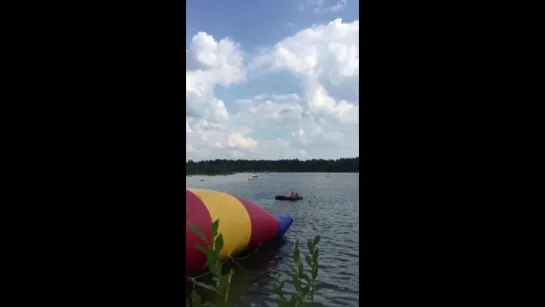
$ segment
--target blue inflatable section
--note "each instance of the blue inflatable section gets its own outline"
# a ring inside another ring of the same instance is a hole
[[[280,237],[284,236],[284,235],[293,223],[293,219],[290,217],[286,215],[276,215],[279,225],[279,228],[277,236]]]

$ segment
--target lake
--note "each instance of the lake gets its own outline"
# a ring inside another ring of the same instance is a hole
[[[294,222],[282,241],[269,244],[252,253],[247,259],[236,260],[238,264],[228,264],[236,270],[233,279],[233,291],[242,298],[238,302],[253,306],[274,306],[274,279],[277,274],[286,281],[285,291],[289,294],[295,293],[289,276],[291,264],[291,256],[295,242],[300,240],[302,252],[306,253],[306,241],[318,235],[322,236],[318,247],[320,251],[318,279],[318,288],[315,300],[327,306],[359,306],[359,173],[331,173],[331,177],[326,177],[324,173],[259,173],[259,179],[248,180],[251,174],[240,174],[224,176],[195,176],[187,177],[187,187],[209,189],[229,193],[249,200],[261,206],[273,214],[283,214],[291,216]],[[297,192],[305,199],[294,202],[274,200],[274,195],[287,194],[292,191]]]

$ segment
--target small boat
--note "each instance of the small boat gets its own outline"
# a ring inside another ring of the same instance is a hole
[[[326,173],[326,177],[330,177],[330,174],[328,173]]]
[[[274,199],[278,200],[282,200],[291,201],[301,200],[304,198],[300,196],[282,195],[278,195],[274,197],[276,198]]]
[[[253,173],[252,178],[258,178],[258,175],[254,174]]]

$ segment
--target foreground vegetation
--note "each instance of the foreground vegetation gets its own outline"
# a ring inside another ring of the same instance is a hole
[[[209,242],[203,232],[194,225],[190,223],[191,230],[201,238],[206,244],[206,248],[200,245],[196,245],[197,249],[205,254],[207,258],[206,267],[213,276],[215,284],[211,285],[195,281],[195,285],[204,289],[210,290],[214,295],[205,301],[195,290],[191,294],[190,299],[186,299],[186,306],[198,307],[211,306],[222,307],[233,306],[233,304],[239,297],[231,297],[231,281],[235,271],[231,269],[227,274],[224,274],[221,260],[219,255],[223,245],[223,238],[221,234],[217,234],[219,223],[217,219],[212,225],[211,231],[213,242]],[[275,287],[277,305],[283,307],[299,307],[308,306],[313,303],[316,287],[315,283],[318,272],[318,261],[319,251],[316,247],[321,237],[317,236],[312,240],[308,240],[307,245],[309,253],[304,256],[307,268],[302,263],[298,240],[295,244],[293,252],[293,264],[291,278],[297,293],[290,297],[283,292],[285,281],[277,277]]]
[[[224,160],[217,159],[215,160],[199,161],[197,162],[190,160],[186,163],[186,175],[226,175],[241,172],[359,172],[359,157],[353,158],[342,158],[334,160],[313,159],[309,160],[300,160],[296,159],[286,160]]]

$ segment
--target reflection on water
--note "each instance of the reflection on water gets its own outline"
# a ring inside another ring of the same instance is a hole
[[[330,177],[317,173],[270,173],[260,174],[257,180],[247,181],[249,174],[240,174],[229,176],[193,176],[187,178],[187,187],[210,189],[233,194],[251,200],[273,214],[290,215],[295,221],[282,241],[269,242],[245,259],[234,259],[242,268],[233,262],[225,263],[225,269],[235,269],[231,291],[233,296],[241,298],[233,305],[238,306],[243,303],[247,306],[274,306],[274,283],[276,275],[286,281],[285,292],[291,295],[295,290],[289,276],[292,264],[291,256],[295,242],[299,239],[302,253],[306,253],[306,242],[319,234],[322,238],[318,246],[320,251],[319,270],[317,281],[319,289],[314,298],[326,306],[359,306],[359,174],[347,174],[331,173]],[[276,201],[274,195],[286,193],[296,191],[305,198],[301,201],[293,202]],[[199,279],[199,281],[211,283],[211,275]],[[197,290],[206,297],[212,297],[207,291]],[[243,258],[244,254],[237,257]]]

